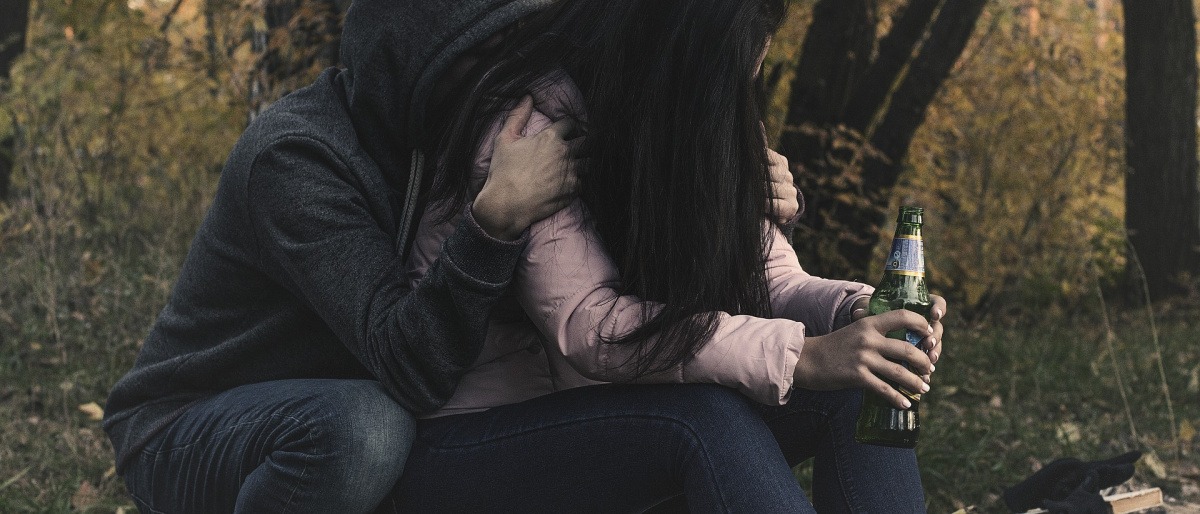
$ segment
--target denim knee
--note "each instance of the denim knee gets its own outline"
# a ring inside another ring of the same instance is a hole
[[[752,401],[731,388],[707,384],[693,384],[680,386],[672,386],[666,390],[668,394],[660,398],[660,404],[652,408],[657,414],[673,419],[681,428],[685,428],[694,442],[703,445],[711,444],[726,445],[736,440],[738,444],[754,446],[757,442],[772,448],[774,441],[761,416]]]
[[[671,399],[671,404],[688,418],[703,422],[716,421],[722,423],[737,422],[741,420],[760,419],[759,415],[753,408],[750,400],[731,388],[717,385],[703,384],[680,387],[674,392],[682,398]]]
[[[394,486],[400,476],[414,436],[415,426],[413,417],[390,397],[376,381],[345,381],[336,387],[327,389],[310,403],[311,416],[307,423],[312,450],[324,460],[320,479],[324,493],[341,497],[338,502],[348,511],[370,510],[373,505],[355,509],[355,503],[384,497]]]

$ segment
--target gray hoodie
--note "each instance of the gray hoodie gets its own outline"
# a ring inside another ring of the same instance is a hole
[[[355,0],[346,17],[341,56],[346,70],[328,69],[311,85],[280,100],[248,127],[228,158],[212,204],[192,244],[170,298],[147,337],[133,369],[113,386],[106,408],[105,429],[114,444],[119,471],[148,440],[196,401],[243,384],[294,378],[375,378],[403,406],[417,413],[438,409],[453,393],[458,380],[479,355],[491,307],[507,286],[526,239],[510,242],[489,238],[468,214],[443,246],[438,261],[414,288],[405,281],[403,273],[415,226],[425,209],[419,200],[431,181],[419,152],[425,107],[437,78],[460,54],[521,17],[552,4],[552,0]]]

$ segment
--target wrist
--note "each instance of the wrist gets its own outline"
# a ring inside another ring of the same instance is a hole
[[[471,209],[472,215],[481,229],[488,235],[497,239],[510,241],[518,239],[525,228],[519,221],[514,222],[514,216],[505,213],[500,209],[492,205],[481,192],[479,196],[472,205]]]

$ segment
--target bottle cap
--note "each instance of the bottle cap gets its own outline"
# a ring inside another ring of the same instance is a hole
[[[903,206],[900,209],[899,215],[897,219],[897,223],[904,223],[917,224],[919,225],[923,223],[923,207]]]

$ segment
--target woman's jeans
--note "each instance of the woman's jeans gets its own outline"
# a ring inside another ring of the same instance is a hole
[[[417,421],[417,437],[402,478],[382,508],[405,512],[635,512],[653,508],[662,511],[688,509],[692,512],[736,512],[759,513],[810,512],[902,513],[925,512],[923,492],[913,451],[858,444],[852,437],[862,393],[857,390],[818,392],[796,389],[787,405],[773,408],[755,404],[729,388],[711,385],[604,385],[567,390],[486,411]],[[815,457],[812,503],[803,495],[790,466]]]
[[[135,457],[125,474],[126,485],[142,513],[215,513],[224,512],[275,513],[287,512],[342,513],[371,512],[393,488],[403,468],[413,434],[413,419],[372,380],[276,380],[234,388],[196,403],[159,434]]]

